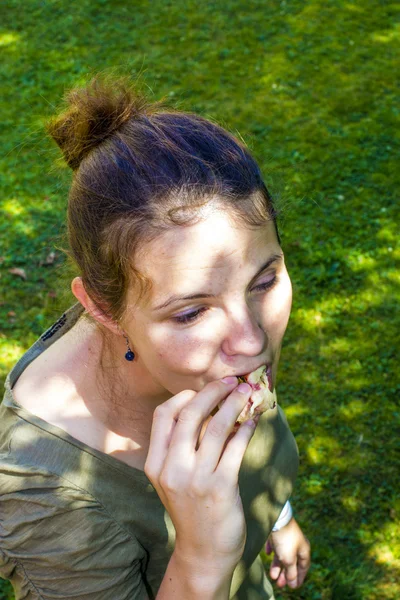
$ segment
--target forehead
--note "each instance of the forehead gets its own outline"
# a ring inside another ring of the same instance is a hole
[[[262,226],[251,229],[231,219],[221,211],[213,211],[192,226],[174,226],[144,247],[135,262],[136,269],[152,282],[152,294],[157,293],[180,292],[179,286],[185,286],[185,290],[191,282],[206,283],[223,271],[229,271],[244,268],[248,265],[256,265],[278,250],[279,246],[273,222],[267,222]]]

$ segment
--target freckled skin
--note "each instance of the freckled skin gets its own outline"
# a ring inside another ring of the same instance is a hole
[[[247,373],[265,363],[272,364],[272,378],[275,383],[282,340],[290,314],[292,293],[290,280],[283,259],[274,263],[253,281],[255,274],[271,255],[282,253],[273,224],[269,222],[259,228],[251,230],[227,218],[227,212],[211,211],[201,222],[189,227],[174,227],[146,246],[136,262],[136,267],[151,279],[153,285],[150,297],[138,306],[132,291],[128,296],[128,304],[122,323],[137,357],[126,371],[132,383],[132,394],[139,392],[142,399],[154,405],[185,389],[200,390],[209,382],[233,374]],[[181,301],[157,312],[152,309],[173,294],[189,295],[200,291],[216,296],[212,298]],[[176,322],[173,318],[203,309],[199,319],[183,325]],[[265,291],[255,291],[255,286],[270,280],[275,274],[278,280],[272,288]]]

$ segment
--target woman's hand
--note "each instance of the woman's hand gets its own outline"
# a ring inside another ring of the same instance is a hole
[[[231,433],[237,418],[251,396],[251,387],[246,384],[238,384],[235,376],[227,383],[221,380],[207,384],[200,393],[186,389],[156,408],[154,413],[149,450],[144,469],[171,518],[176,531],[175,551],[184,569],[193,569],[217,576],[232,572],[242,555],[246,537],[246,527],[238,484],[238,476],[243,457],[257,425],[251,421],[241,424],[236,433]],[[203,424],[215,407],[226,398],[223,406],[208,422],[204,436],[198,441]]]
[[[288,524],[278,531],[271,532],[266,547],[266,552],[268,555],[274,552],[274,557],[270,569],[270,578],[276,581],[277,586],[282,588],[287,585],[292,588],[296,588],[302,585],[306,575],[310,566],[310,544],[297,523],[293,517]]]

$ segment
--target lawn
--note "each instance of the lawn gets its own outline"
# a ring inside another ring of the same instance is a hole
[[[117,70],[139,78],[152,99],[166,97],[180,107],[213,119],[244,139],[260,163],[268,186],[279,204],[283,247],[294,287],[294,306],[282,354],[278,392],[299,446],[301,465],[293,500],[294,510],[313,546],[313,565],[306,583],[299,591],[277,592],[277,599],[332,600],[394,600],[400,598],[399,483],[400,383],[396,358],[400,350],[399,283],[399,102],[398,73],[400,37],[400,4],[382,0],[360,2],[323,0],[193,2],[161,0],[126,2],[119,0],[80,0],[79,4],[58,0],[8,1],[0,25],[3,92],[1,110],[4,133],[0,159],[2,183],[0,231],[0,377],[2,381],[15,361],[72,301],[68,286],[69,272],[62,253],[68,170],[57,162],[58,151],[46,137],[43,126],[68,87],[84,81],[91,72]],[[0,582],[0,600],[13,599],[8,583]]]

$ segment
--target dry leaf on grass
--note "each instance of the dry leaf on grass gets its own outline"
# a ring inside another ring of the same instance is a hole
[[[45,260],[41,260],[39,263],[39,266],[49,266],[53,265],[57,256],[55,252],[53,251],[52,251],[46,256]]]
[[[27,276],[25,270],[21,268],[11,268],[13,269],[9,269],[9,273],[20,277],[24,280],[26,281],[27,280]]]
[[[45,263],[43,264],[49,265],[53,264],[56,257],[56,253],[53,251],[51,251],[46,258]]]

